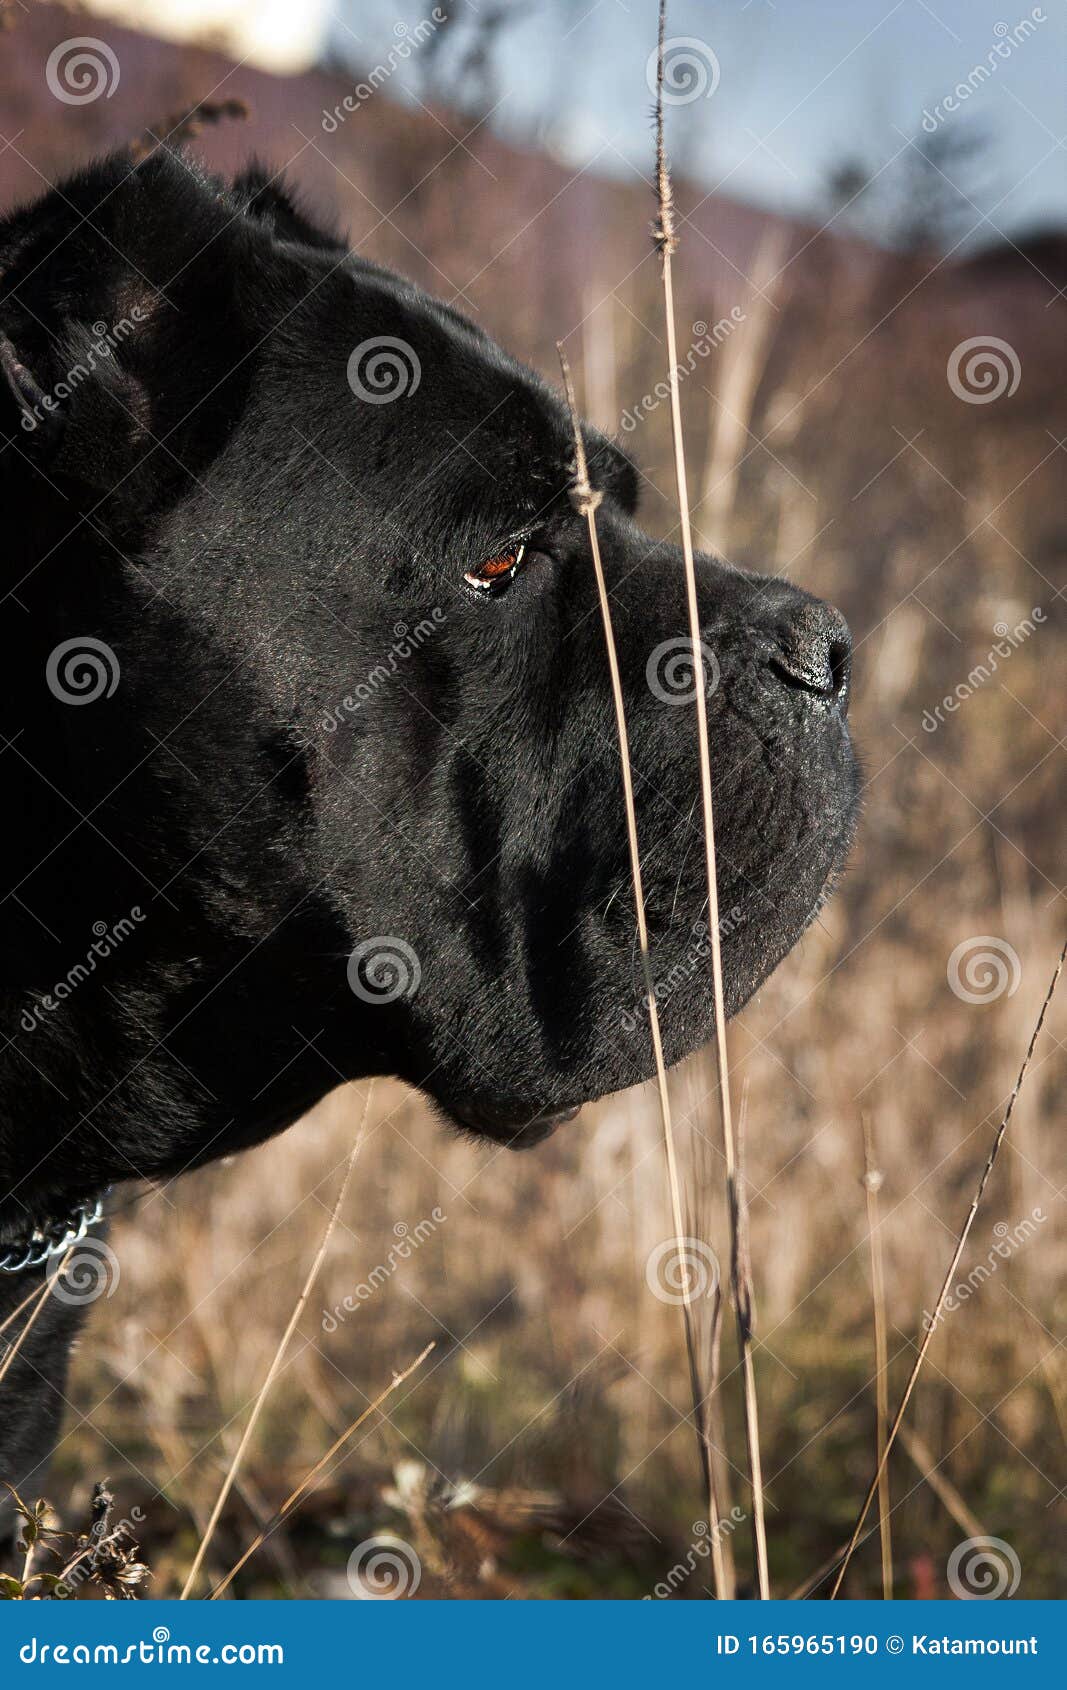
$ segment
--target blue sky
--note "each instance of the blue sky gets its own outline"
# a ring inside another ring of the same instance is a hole
[[[826,172],[845,157],[862,156],[870,169],[890,171],[906,137],[921,135],[925,110],[938,127],[988,137],[982,172],[963,180],[977,207],[993,219],[978,230],[975,240],[1067,219],[1067,153],[1056,143],[1065,134],[1064,67],[1067,62],[1067,2],[1048,0],[1038,7],[1012,0],[672,0],[668,35],[692,40],[699,64],[718,67],[715,92],[670,109],[671,155],[706,185],[772,206],[815,215],[825,208]],[[500,104],[490,121],[505,134],[546,145],[568,162],[614,173],[648,168],[651,146],[646,61],[655,36],[656,0],[524,0],[519,21],[500,34],[496,63]],[[395,43],[398,19],[413,28],[432,11],[432,0],[414,0],[406,7],[377,0],[336,0],[331,49],[357,66],[381,62]],[[943,101],[980,65],[988,69],[955,112],[944,112]],[[496,0],[458,0],[468,14],[481,14]],[[398,94],[411,79],[411,61],[389,83]],[[1016,44],[1011,35],[1025,18],[1033,32]]]

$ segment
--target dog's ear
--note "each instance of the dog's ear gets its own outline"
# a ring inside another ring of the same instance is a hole
[[[59,487],[71,481],[107,499],[102,515],[125,525],[146,510],[159,511],[178,484],[187,484],[217,447],[234,412],[246,344],[236,279],[251,237],[270,239],[238,214],[231,191],[181,159],[158,152],[135,167],[120,154],[83,173],[0,226],[0,483],[28,477],[40,495],[39,470]]]
[[[211,463],[227,440],[253,380],[255,348],[306,289],[307,264],[321,263],[307,249],[343,256],[345,247],[333,233],[315,223],[281,185],[258,165],[230,185],[208,175],[189,159],[160,148],[135,165],[126,153],[102,161],[0,225],[0,488],[26,476],[42,491],[31,465],[63,489],[67,480],[91,491],[96,520],[129,531],[149,513],[156,518]]]
[[[36,361],[22,344],[22,337],[13,326],[19,315],[13,304],[10,279],[16,272],[28,238],[29,213],[23,211],[0,223],[0,451],[11,444],[13,437],[37,435],[39,445],[55,446],[62,430],[62,414],[50,399],[47,383],[35,368]]]
[[[246,215],[265,224],[279,239],[339,254],[346,251],[346,244],[336,232],[306,212],[293,191],[278,176],[259,163],[255,163],[233,181],[232,193]]]
[[[63,413],[22,360],[10,339],[0,331],[0,437],[11,443],[12,433],[17,424],[25,435],[41,433],[41,439],[50,453],[57,446],[63,430]]]
[[[72,479],[98,491],[114,485],[129,470],[137,450],[151,432],[147,373],[132,367],[123,354],[123,340],[135,336],[146,313],[140,305],[127,303],[124,315],[90,322],[67,316],[53,328],[47,342],[20,323],[11,334],[0,327],[0,444],[9,474],[27,465],[49,476]]]

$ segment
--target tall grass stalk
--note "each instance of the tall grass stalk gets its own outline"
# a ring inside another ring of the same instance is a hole
[[[736,1316],[738,1345],[742,1375],[743,1406],[753,1510],[752,1515],[753,1558],[757,1589],[760,1599],[769,1599],[770,1593],[763,1501],[763,1489],[758,1427],[758,1409],[752,1349],[754,1332],[754,1290],[749,1243],[748,1211],[745,1190],[744,1151],[747,1114],[747,1084],[737,1125],[733,1179],[728,1176],[729,1217],[731,1240],[731,1291]]]
[[[318,1249],[260,1390],[219,1492],[179,1599],[188,1599],[195,1584],[224,1506],[232,1488],[270,1390],[280,1371],[294,1333],[320,1272],[346,1196],[363,1141],[374,1085],[372,1080],[368,1087],[359,1127],[347,1161],[344,1175]]]
[[[743,1386],[745,1432],[752,1503],[751,1515],[755,1580],[760,1600],[770,1595],[758,1422],[758,1407],[752,1351],[752,1286],[747,1255],[739,1236],[743,1199],[739,1189],[730,1099],[709,741],[700,623],[681,416],[672,270],[672,257],[677,244],[674,221],[673,193],[665,146],[663,92],[666,0],[660,0],[657,61],[656,127],[656,178],[658,213],[655,239],[661,258],[674,460],[686,583],[686,594],[692,654],[704,830],[715,1025],[715,1046],[731,1240],[732,1285]]]
[[[36,1298],[43,1298],[48,1288],[44,1286],[35,1285],[32,1289],[0,1323],[0,1336]]]
[[[716,1595],[720,1599],[733,1599],[736,1594],[736,1580],[731,1537],[715,1529],[730,1511],[729,1480],[725,1462],[716,1459],[725,1448],[725,1428],[718,1391],[721,1378],[721,1342],[724,1302],[721,1285],[716,1284],[714,1293],[709,1348],[707,1407],[709,1490],[711,1503],[712,1559]]]
[[[876,1459],[881,1476],[878,1491],[880,1544],[882,1568],[883,1598],[890,1601],[893,1594],[893,1569],[890,1498],[888,1466],[884,1461],[888,1423],[888,1351],[883,1247],[880,1229],[879,1198],[883,1175],[876,1165],[872,1126],[866,1113],[862,1120],[864,1143],[864,1175],[871,1270],[876,1373]]]
[[[5,1320],[0,1331],[37,1297],[33,1308],[17,1338],[0,1365],[0,1383],[13,1364],[25,1340],[41,1314],[50,1295],[70,1258],[72,1251],[68,1249],[54,1275],[47,1275],[44,1285],[31,1292]]]
[[[648,1006],[667,1168],[671,1212],[682,1284],[682,1308],[693,1408],[709,1524],[713,1547],[722,1535],[717,1513],[707,1421],[707,1405],[699,1368],[695,1316],[684,1228],[681,1192],[655,987],[652,975],[627,726],[620,672],[595,514],[602,497],[589,483],[587,457],[576,405],[570,369],[562,343],[556,343],[574,436],[575,474],[571,497],[575,510],[586,519],[594,567],[610,675],[619,746],[630,863],[642,969]],[[723,1595],[719,1583],[720,1559],[714,1561],[717,1597]]]
[[[984,1524],[970,1508],[956,1487],[939,1469],[936,1459],[924,1441],[904,1423],[899,1432],[900,1442],[927,1484],[942,1503],[948,1513],[967,1537],[984,1537],[989,1535]]]
[[[932,1316],[928,1320],[898,1409],[875,1474],[871,1482],[831,1592],[831,1600],[838,1596],[892,1448],[900,1430],[908,1404],[938,1325],[990,1176],[1007,1133],[1014,1109],[1067,957],[1067,941],[1062,948],[1003,1117],[995,1134],[967,1214],[958,1235],[955,1249],[936,1301]]]
[[[434,1341],[427,1345],[411,1364],[399,1374],[394,1374],[391,1381],[344,1431],[310,1470],[267,1522],[225,1577],[210,1593],[209,1599],[219,1599],[252,1556],[313,1485],[315,1481],[342,1447],[395,1390],[416,1372],[437,1345]]]

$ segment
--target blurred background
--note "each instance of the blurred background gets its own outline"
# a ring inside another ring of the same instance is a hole
[[[785,574],[844,609],[857,641],[853,723],[865,765],[864,820],[848,876],[820,920],[730,1030],[734,1096],[744,1100],[768,1530],[774,1594],[826,1594],[825,1566],[848,1534],[875,1462],[870,1187],[885,1270],[891,1404],[903,1385],[1067,928],[1063,858],[1067,200],[1059,84],[1066,10],[970,0],[738,0],[715,6],[680,0],[671,9],[667,120],[680,214],[676,291],[693,519],[702,542],[750,568]],[[321,1235],[366,1104],[356,1176],[316,1290],[264,1412],[207,1561],[218,1578],[360,1411],[433,1339],[434,1353],[366,1422],[232,1586],[237,1595],[351,1596],[353,1549],[389,1533],[418,1552],[421,1596],[702,1598],[709,1585],[679,1312],[651,1288],[648,1261],[670,1232],[657,1110],[650,1092],[607,1099],[531,1157],[453,1142],[411,1093],[384,1081],[338,1092],[280,1141],[140,1199],[114,1228],[119,1280],[92,1313],[73,1366],[66,1432],[49,1485],[60,1512],[78,1518],[94,1480],[109,1474],[123,1515],[136,1505],[154,1595],[176,1594]],[[555,382],[555,340],[564,338],[589,412],[641,465],[645,525],[676,533],[658,262],[650,248],[653,0],[440,0],[440,4],[108,0],[76,8],[3,0],[0,11],[0,208],[34,196],[93,154],[169,125],[201,102],[245,101],[250,116],[207,126],[192,145],[222,171],[258,154],[370,255],[457,305]],[[1060,1003],[1043,1038],[907,1424],[890,1469],[895,1592],[948,1596],[948,1561],[961,1542],[991,1535],[1017,1558],[1020,1596],[1062,1596],[1067,1368],[1064,1352],[1064,1011]],[[717,1405],[725,1508],[748,1512],[733,1343],[727,1320]],[[722,1169],[706,1058],[675,1075],[676,1110],[705,1166]],[[53,90],[74,37],[105,43],[100,87]],[[850,1568],[849,1595],[881,1593],[877,1532]],[[750,1588],[746,1525],[730,1537],[740,1591]],[[727,1229],[720,1207],[706,1241],[725,1262]]]

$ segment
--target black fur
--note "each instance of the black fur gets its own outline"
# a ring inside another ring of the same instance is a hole
[[[568,1109],[651,1074],[610,692],[586,528],[568,500],[573,448],[561,397],[458,314],[346,250],[257,172],[229,186],[160,151],[139,166],[111,158],[0,225],[0,477],[5,525],[0,958],[0,1239],[117,1181],[165,1178],[278,1132],[342,1079],[393,1072],[421,1088],[449,1120],[507,1143],[535,1142]],[[711,711],[727,1005],[733,1014],[798,939],[843,860],[852,834],[858,780],[844,720],[848,634],[837,614],[790,585],[699,558],[702,624],[720,673]],[[687,631],[681,555],[637,527],[637,472],[615,444],[589,430],[591,469],[627,700],[656,975],[673,981],[662,1010],[668,1061],[704,1043],[712,1026],[708,965],[691,963],[706,905],[693,712],[657,698],[645,679],[651,653]],[[0,1475],[20,1483],[49,1444],[71,1311],[54,1308],[0,1397]],[[386,335],[415,352],[420,381],[389,404],[357,398],[346,375],[353,348]],[[47,678],[57,646],[87,637],[107,643],[119,681],[91,703],[66,703]],[[373,1003],[375,961],[348,982],[353,949],[382,935],[412,948],[421,976],[416,992]],[[525,541],[525,564],[502,594],[478,595],[463,574]],[[0,1285],[0,1320],[34,1284],[26,1274]]]

